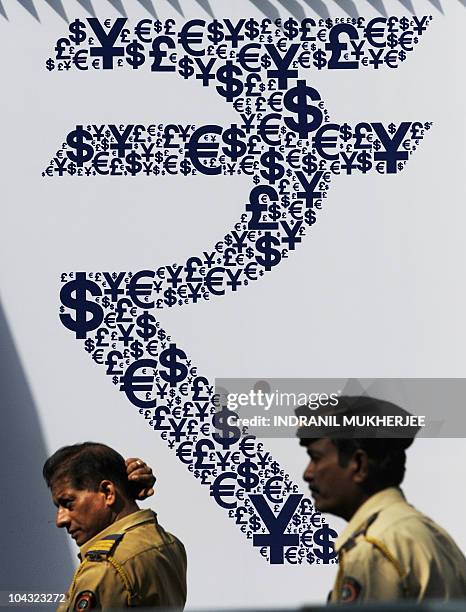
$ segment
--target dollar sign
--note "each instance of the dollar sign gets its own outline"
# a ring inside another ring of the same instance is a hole
[[[387,39],[389,47],[392,48],[396,47],[398,43],[398,38],[394,33],[390,33]]]
[[[224,39],[223,27],[216,18],[209,25],[207,29],[209,33],[207,37],[215,46]]]
[[[180,349],[178,349],[175,343],[170,343],[169,348],[164,350],[160,355],[159,361],[161,366],[167,369],[168,373],[159,369],[159,374],[163,380],[170,383],[170,387],[174,387],[178,383],[185,379],[188,373],[188,369],[185,364],[180,361],[180,359],[187,359],[186,354]]]
[[[109,307],[111,301],[109,297],[105,295],[102,300],[102,306],[103,304],[104,308],[108,308],[108,305]]]
[[[187,79],[194,74],[193,61],[189,56],[185,55],[179,62],[180,69],[178,71],[181,76],[185,79]]]
[[[345,123],[340,127],[340,131],[341,137],[343,140],[345,142],[349,141],[352,137],[352,130],[349,124]]]
[[[223,449],[226,450],[233,444],[239,440],[241,433],[239,428],[228,423],[228,419],[237,414],[224,406],[221,410],[215,413],[213,419],[213,426],[217,431],[213,433],[213,437],[216,442],[222,445]]]
[[[75,280],[69,282],[62,286],[60,293],[60,299],[63,305],[77,312],[74,320],[70,314],[60,314],[60,319],[64,326],[75,332],[77,339],[84,339],[89,331],[96,329],[101,323],[103,319],[103,310],[100,305],[86,299],[88,291],[93,296],[101,296],[101,289],[97,284],[87,279],[85,272],[77,272]],[[91,313],[91,319],[87,319],[87,312]]]
[[[144,63],[146,58],[143,52],[144,50],[144,46],[136,40],[134,39],[126,48],[127,57],[126,58],[127,63],[134,69],[136,69]]]
[[[315,173],[318,167],[317,163],[317,159],[315,155],[308,153],[303,157],[303,161],[302,168],[306,174],[310,175]],[[288,198],[288,203],[289,201],[289,196]]]
[[[85,344],[85,350],[90,353],[94,350],[95,346],[94,341],[90,338],[89,338],[85,341],[84,346]]]
[[[138,359],[142,356],[144,352],[142,348],[142,343],[138,340],[136,340],[130,344],[130,352],[132,356],[134,359]]]
[[[297,514],[295,514],[292,519],[292,521],[295,526],[299,526],[301,523],[302,522],[300,516]]]
[[[69,36],[70,40],[76,44],[76,45],[80,45],[86,38],[85,24],[79,19],[75,19],[69,26],[70,35]]]
[[[402,30],[407,30],[409,27],[410,23],[407,17],[403,17],[400,21],[400,26]]]
[[[46,62],[46,66],[49,71],[51,71],[55,68],[55,64],[53,60],[50,57]]]
[[[254,175],[253,180],[254,184],[259,184],[260,180],[259,176],[258,175]]]
[[[401,171],[404,169],[404,163],[400,161],[398,164],[398,170]]]
[[[158,333],[158,339],[162,341],[165,340],[166,336],[166,332],[162,329],[160,329]]]
[[[260,32],[259,30],[257,21],[253,18],[250,18],[245,24],[244,28],[249,39],[252,40],[258,37]]]
[[[139,329],[135,332],[146,342],[156,334],[156,329],[155,325],[150,324],[156,322],[155,318],[147,311],[143,311],[145,312],[136,318],[136,324]]]
[[[88,140],[92,141],[92,135],[86,130],[84,130],[82,125],[77,125],[76,129],[69,133],[67,137],[67,143],[69,147],[76,150],[76,153],[70,151],[66,151],[68,158],[73,161],[79,166],[83,166],[84,163],[88,161],[93,157],[94,151],[93,146],[83,141]]]
[[[325,523],[322,527],[315,532],[313,538],[316,545],[320,547],[320,549],[314,547],[313,550],[314,554],[325,563],[329,563],[330,559],[335,558],[337,554],[335,551],[334,544],[331,538],[335,538],[339,535]]]
[[[261,527],[261,523],[258,517],[254,514],[249,520],[249,524],[253,532],[257,532],[260,528]]]
[[[260,162],[265,169],[260,171],[260,173],[269,183],[274,184],[278,180],[283,177],[285,170],[282,164],[277,162],[279,161],[283,162],[283,155],[275,150],[274,148],[270,147],[270,149],[261,155]]]
[[[272,64],[270,57],[268,54],[263,54],[265,55],[261,56],[261,64],[263,68],[268,69]]]
[[[316,221],[316,215],[315,211],[311,208],[307,208],[304,214],[304,218],[305,220],[308,225],[313,225]]]
[[[162,30],[162,24],[160,20],[156,20],[154,23],[153,28],[154,26],[154,30],[156,33],[160,33]]]
[[[363,151],[357,156],[357,160],[359,163],[359,168],[363,174],[367,173],[372,167],[372,160],[371,162],[372,157],[370,153],[367,151]]]
[[[247,146],[245,142],[246,135],[244,131],[239,128],[236,124],[231,124],[230,128],[223,132],[222,138],[227,146],[222,148],[223,152],[235,162],[239,157],[243,156],[247,149]]]
[[[242,487],[248,492],[255,488],[259,482],[259,476],[253,472],[258,471],[258,466],[248,458],[244,462],[239,465],[237,470],[238,474],[237,483]]]
[[[290,40],[295,38],[299,32],[299,29],[298,29],[296,20],[294,18],[290,17],[283,25],[284,32],[286,37]]]
[[[252,247],[248,247],[246,250],[246,254],[249,259],[251,259],[252,258],[254,254],[254,249],[253,251]]]
[[[113,384],[117,385],[119,381],[119,377],[115,375],[116,376],[113,376],[112,380]]]
[[[131,175],[134,176],[139,173],[142,169],[142,163],[140,163],[141,156],[137,153],[133,151],[126,156],[125,160],[127,163],[126,168]]]
[[[72,162],[70,162],[67,167],[67,169],[68,173],[72,176],[77,172],[76,167],[76,165]]]
[[[280,471],[280,468],[279,464],[275,461],[273,461],[270,467],[273,475],[277,475]]]
[[[155,162],[159,164],[162,163],[163,159],[163,155],[161,151],[158,151],[154,156],[154,158]]]
[[[298,133],[301,138],[307,138],[309,133],[319,128],[323,120],[323,116],[322,112],[319,108],[307,103],[308,96],[313,101],[321,100],[319,93],[314,88],[307,86],[305,80],[299,80],[294,88],[288,90],[284,97],[284,105],[287,110],[297,114],[297,120],[291,117],[284,117],[285,124],[292,130]],[[309,114],[313,118],[310,122],[308,118]]]
[[[399,55],[399,57],[400,61],[404,62],[406,60],[407,56],[406,52],[403,50],[401,50],[398,55]]]
[[[281,260],[281,252],[277,249],[273,248],[273,245],[278,246],[280,245],[280,240],[269,233],[264,234],[266,235],[260,237],[256,242],[256,250],[265,255],[263,256],[256,256],[256,261],[265,268],[266,271],[269,271],[275,266],[279,264]]]
[[[180,164],[180,169],[183,175],[186,176],[191,173],[191,164],[189,160],[184,158]]]
[[[238,66],[234,65],[232,61],[228,60],[224,66],[220,67],[216,74],[218,81],[224,84],[224,86],[216,86],[218,93],[223,97],[225,97],[228,102],[232,102],[235,97],[239,96],[242,92],[244,87],[242,82],[233,75],[242,76],[242,71]]]
[[[380,140],[376,139],[375,139],[373,143],[373,148],[377,151],[379,151],[381,148],[381,144]]]
[[[322,70],[327,64],[326,52],[321,49],[317,49],[313,54],[313,65],[319,69],[317,70]]]
[[[275,202],[268,207],[269,216],[272,221],[276,221],[280,218],[281,218],[281,205]]]
[[[396,131],[396,125],[393,123],[392,123],[388,126],[388,130],[390,134],[394,134]]]

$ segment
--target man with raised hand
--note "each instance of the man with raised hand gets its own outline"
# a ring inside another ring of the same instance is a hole
[[[43,474],[52,494],[53,501],[57,508],[56,523],[58,528],[65,528],[80,548],[79,558],[81,562],[75,573],[64,603],[59,606],[59,611],[118,608],[134,606],[174,608],[183,609],[186,599],[186,555],[184,547],[178,539],[165,531],[158,523],[156,514],[150,510],[140,510],[135,500],[152,494],[153,479],[150,469],[137,459],[125,461],[116,451],[103,444],[88,442],[61,448],[44,463]]]

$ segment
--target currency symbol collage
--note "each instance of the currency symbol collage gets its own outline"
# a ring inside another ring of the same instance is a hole
[[[331,204],[328,193],[334,176],[372,173],[390,175],[401,173],[434,124],[424,118],[385,123],[372,119],[352,125],[345,120],[331,117],[325,105],[325,93],[312,86],[312,73],[325,70],[395,70],[407,62],[429,27],[433,17],[397,17],[285,20],[190,20],[183,23],[145,19],[131,26],[127,18],[100,20],[94,17],[72,21],[44,62],[47,71],[152,71],[161,88],[167,75],[175,74],[184,80],[192,79],[232,106],[238,119],[229,125],[207,124],[78,124],[71,127],[62,144],[42,170],[43,180],[71,176],[99,180],[99,176],[119,177],[184,175],[186,181],[193,175],[250,176],[251,186],[244,199],[244,212],[229,231],[186,260],[130,271],[64,271],[61,276],[59,318],[114,386],[162,439],[251,543],[270,564],[336,563],[334,540],[337,535],[262,442],[234,423],[235,415],[171,333],[162,326],[160,311],[215,299],[259,281],[293,253],[318,220],[319,212]]]

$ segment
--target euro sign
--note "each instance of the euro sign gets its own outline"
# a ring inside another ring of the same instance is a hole
[[[121,382],[120,391],[123,391],[131,402],[135,405],[141,408],[154,408],[157,403],[155,399],[147,399],[147,394],[151,395],[153,390],[154,378],[154,374],[150,370],[157,368],[157,362],[150,359],[141,359],[133,362],[126,370],[125,373],[121,378]],[[141,398],[138,394],[142,392],[146,398]],[[141,374],[138,370],[142,370]]]

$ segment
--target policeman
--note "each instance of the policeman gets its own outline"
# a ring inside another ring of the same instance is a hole
[[[371,421],[370,417],[398,416],[409,423],[411,415],[392,403],[368,397],[340,397],[337,407],[312,411],[304,405],[296,409],[297,416],[332,417],[330,425],[301,427],[298,431],[301,445],[306,447],[311,461],[304,473],[304,479],[309,485],[317,510],[339,516],[350,522],[335,542],[339,557],[339,571],[328,601],[344,603],[408,599],[420,601],[426,599],[457,599],[466,597],[466,559],[447,532],[408,503],[399,487],[405,472],[405,451],[411,444],[418,430],[418,426],[396,427],[383,424],[374,428],[367,426],[363,434],[352,422],[366,423]],[[379,418],[386,423],[391,423],[390,419]]]
[[[140,510],[134,499],[151,494],[152,483],[141,493],[141,469],[136,459],[135,486],[128,477],[124,459],[114,450],[103,444],[88,442],[61,448],[44,463],[43,474],[57,508],[56,527],[65,528],[81,549],[79,555],[81,563],[76,571],[63,603],[58,607],[60,611],[118,608],[137,606],[183,609],[186,599],[186,553],[182,543],[158,524],[156,514],[150,510]]]

